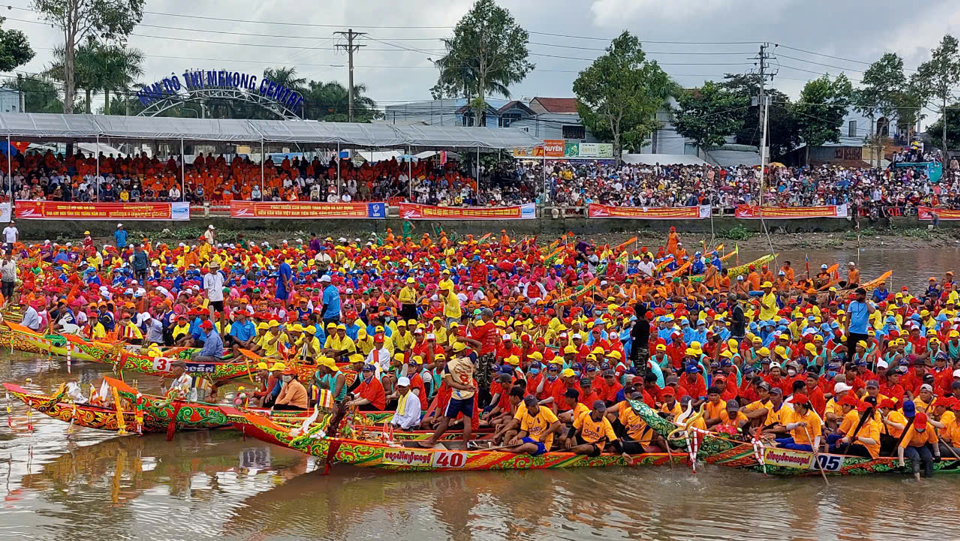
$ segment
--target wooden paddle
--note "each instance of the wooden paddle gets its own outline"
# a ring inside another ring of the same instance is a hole
[[[823,469],[818,459],[818,454],[816,450],[812,446],[813,441],[805,424],[803,427],[806,436],[811,445],[811,447],[813,450],[813,458],[817,465],[817,467],[821,474],[826,485],[829,486],[829,482]]]
[[[856,434],[858,434],[868,417],[868,414],[873,415],[874,408],[869,408],[869,409],[862,413],[858,423],[853,433],[849,435],[851,439],[845,446],[842,454],[846,455],[855,438],[857,437]]]

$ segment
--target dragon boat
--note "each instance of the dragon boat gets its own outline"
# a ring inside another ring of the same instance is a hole
[[[629,400],[630,405],[649,427],[681,450],[677,453],[711,464],[778,476],[817,476],[822,474],[844,476],[902,472],[897,457],[881,457],[875,458],[784,449],[765,445],[762,440],[754,439],[750,442],[738,441],[725,434],[704,431],[692,427],[692,422],[700,414],[688,411],[679,417],[679,424],[663,418],[641,401]],[[934,465],[934,470],[942,472],[960,472],[960,460],[945,457]]]
[[[322,424],[306,425],[292,430],[267,418],[251,413],[231,416],[236,427],[261,440],[326,459],[328,463],[342,463],[359,467],[411,472],[551,469],[581,467],[620,467],[665,465],[671,463],[684,463],[689,459],[683,454],[654,453],[633,456],[607,453],[592,457],[565,452],[549,452],[539,456],[506,452],[500,447],[469,449],[453,449],[445,447],[443,440],[434,448],[407,447],[395,440],[404,439],[421,439],[419,433],[403,434],[393,433],[393,441],[355,439],[356,433],[334,438],[326,437],[322,430]]]
[[[750,267],[753,266],[758,269],[761,266],[775,260],[778,254],[774,253],[775,254],[768,254],[748,263],[741,265],[727,268],[728,276],[732,281],[739,276],[748,274],[750,271]]]

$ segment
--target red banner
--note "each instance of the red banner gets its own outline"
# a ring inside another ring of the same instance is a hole
[[[711,206],[679,207],[623,207],[595,204],[589,204],[588,209],[588,218],[613,218],[659,220],[693,220],[710,218]]]
[[[563,158],[565,154],[565,140],[562,139],[558,140],[544,140],[543,151],[545,157],[551,158]]]
[[[89,203],[46,201],[17,200],[15,206],[15,215],[17,219],[54,220],[76,220],[143,221],[188,221],[190,217],[189,203],[169,203],[155,202],[133,203]]]
[[[935,213],[939,220],[948,221],[953,221],[960,220],[960,210],[946,209],[942,208],[920,207],[918,209],[918,219],[924,221],[930,221],[934,218],[933,214]]]
[[[737,207],[735,214],[736,218],[741,219],[796,219],[819,218],[847,218],[847,205],[838,205],[807,207],[763,207],[742,205]]]
[[[500,207],[445,207],[424,205],[408,203],[400,203],[400,218],[408,220],[523,220],[536,218],[536,207],[533,203],[516,206]]]
[[[381,202],[339,203],[309,202],[273,202],[231,201],[230,208],[231,217],[242,219],[308,219],[321,218],[344,219],[386,219],[386,204]]]

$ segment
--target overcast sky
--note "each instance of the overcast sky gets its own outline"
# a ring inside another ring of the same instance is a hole
[[[856,83],[867,64],[889,50],[900,53],[909,69],[929,58],[929,51],[945,33],[960,33],[960,0],[930,0],[915,3],[876,0],[500,0],[531,35],[531,60],[538,66],[512,93],[519,98],[572,96],[571,85],[577,74],[624,28],[643,38],[645,48],[681,86],[691,87],[729,72],[743,73],[755,68],[753,59],[762,40],[781,45],[774,50],[779,70],[773,85],[795,97],[805,81],[825,73],[846,72]],[[333,31],[351,28],[369,33],[356,60],[356,82],[367,84],[369,95],[382,105],[426,99],[437,75],[428,58],[443,54],[438,38],[451,35],[453,26],[472,4],[472,0],[327,0],[312,3],[290,0],[148,0],[144,18],[129,42],[146,53],[146,83],[189,68],[226,69],[260,74],[265,67],[294,66],[303,77],[347,82],[346,56],[335,51]],[[53,46],[63,42],[59,31],[44,25],[20,21],[36,21],[40,18],[29,10],[0,8],[8,18],[5,27],[23,29],[38,54],[22,71],[37,72],[49,63]],[[29,0],[7,0],[15,8],[29,8]],[[797,49],[829,56],[818,56]]]

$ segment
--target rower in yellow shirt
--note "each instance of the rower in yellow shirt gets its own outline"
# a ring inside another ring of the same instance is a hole
[[[771,321],[775,319],[778,311],[776,296],[773,293],[773,286],[771,282],[767,281],[762,284],[761,288],[764,293],[760,302],[760,312],[759,319],[762,321]]]
[[[822,431],[822,422],[811,406],[808,397],[802,393],[795,393],[792,399],[793,408],[787,416],[787,422],[783,425],[792,435],[786,438],[775,439],[779,447],[796,450],[814,451],[820,447]]]
[[[564,447],[576,454],[591,456],[598,456],[607,444],[619,444],[618,439],[609,420],[606,416],[606,404],[601,400],[596,400],[593,404],[589,414],[583,414],[574,420],[573,425],[567,435]]]
[[[523,404],[525,408],[520,421],[520,432],[511,439],[504,451],[516,453],[523,453],[538,456],[547,452],[553,444],[554,435],[560,430],[561,424],[551,409],[540,405],[536,397],[529,395],[524,398]],[[516,415],[520,415],[519,408]]]

